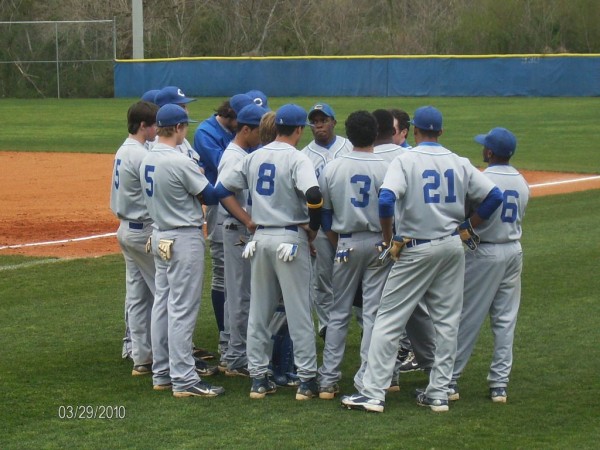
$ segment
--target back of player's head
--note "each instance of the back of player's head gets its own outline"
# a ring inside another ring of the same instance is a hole
[[[156,96],[160,91],[160,89],[152,89],[147,91],[142,95],[141,100],[146,101],[151,103],[155,103],[155,100]]]
[[[277,129],[275,123],[275,111],[270,111],[262,116],[259,126],[259,137],[261,145],[266,145],[271,142],[275,140],[277,133]]]
[[[236,94],[229,99],[229,104],[237,116],[243,108],[248,105],[254,103],[252,98],[246,94]]]
[[[304,127],[309,124],[307,122],[307,113],[301,106],[294,104],[285,104],[276,111],[275,122],[277,128],[278,134],[285,136],[289,136],[294,132],[297,127]]]
[[[394,128],[393,117],[390,111],[383,109],[376,109],[372,114],[375,118],[377,122],[378,126],[378,132],[377,139],[388,139],[392,137],[394,133]]]
[[[261,121],[262,117],[267,111],[266,109],[258,105],[253,102],[243,107],[239,112],[237,116],[237,132],[241,131],[244,126],[248,126],[252,129],[258,127]]]
[[[389,110],[393,117],[393,118],[397,120],[398,124],[398,130],[401,131],[405,129],[408,130],[410,129],[410,118],[408,113],[402,110],[393,108]]]
[[[410,123],[414,125],[415,127],[425,131],[438,132],[442,130],[443,126],[442,115],[439,110],[432,106],[424,106],[417,109],[414,114],[413,119]]]
[[[367,111],[362,110],[351,113],[345,121],[345,127],[346,135],[354,147],[367,147],[372,145],[377,137],[378,133],[378,122],[374,115]]]
[[[487,134],[483,134],[477,135],[474,139],[476,142],[491,150],[494,155],[503,158],[508,158],[512,157],[516,150],[517,141],[516,138],[512,132],[505,128],[497,127],[488,132]]]
[[[130,106],[127,113],[128,131],[131,134],[136,134],[139,130],[140,127],[143,121],[147,127],[155,124],[158,108],[156,104],[145,101],[139,101]]]

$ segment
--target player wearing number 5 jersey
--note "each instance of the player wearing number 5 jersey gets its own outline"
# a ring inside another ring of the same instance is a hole
[[[126,326],[131,338],[131,354],[134,366],[132,372],[133,376],[151,373],[152,356],[150,324],[155,285],[155,268],[153,256],[146,252],[146,243],[152,231],[152,222],[143,196],[139,169],[147,152],[145,142],[154,140],[156,133],[156,114],[159,108],[151,103],[142,101],[134,104],[129,108],[127,115],[129,136],[115,154],[110,205],[112,211],[120,220],[117,238],[125,259],[126,267],[126,287],[125,316]]]
[[[310,270],[309,242],[313,239],[320,226],[322,198],[313,167],[309,159],[295,148],[306,124],[307,114],[300,106],[288,104],[281,107],[276,113],[275,120],[277,135],[275,141],[249,154],[229,172],[221,178],[217,188],[219,197],[226,208],[237,203],[231,193],[247,189],[251,191],[252,205],[252,220],[257,226],[252,240],[246,246],[244,253],[251,258],[251,295],[248,325],[247,352],[248,368],[253,381],[250,398],[262,398],[267,394],[275,392],[276,385],[267,378],[271,335],[269,324],[278,305],[279,299],[283,296],[290,334],[293,341],[294,359],[301,382],[295,398],[301,400],[309,399],[318,395],[316,380],[316,357],[315,338],[309,298]],[[245,217],[236,217],[250,228]]]
[[[157,116],[159,141],[145,157],[140,168],[140,175],[146,204],[155,228],[152,238],[152,249],[155,257],[156,273],[155,281],[156,287],[152,318],[153,382],[155,390],[173,390],[174,397],[203,396],[215,396],[224,392],[223,388],[212,386],[200,380],[192,353],[192,338],[202,295],[204,251],[204,236],[202,230],[204,220],[201,202],[216,204],[214,190],[195,162],[175,149],[185,138],[190,121],[185,110],[178,105],[168,104],[159,109]]]
[[[323,229],[327,234],[333,247],[337,249],[333,271],[333,287],[334,301],[329,313],[322,365],[319,369],[319,396],[323,399],[333,399],[338,390],[337,384],[341,378],[341,367],[353,302],[359,283],[362,283],[363,329],[360,352],[361,365],[355,377],[355,384],[362,385],[362,376],[365,369],[373,324],[390,264],[381,264],[378,258],[382,241],[381,227],[378,212],[378,193],[384,179],[388,164],[383,158],[373,154],[373,143],[377,135],[377,122],[375,117],[367,111],[358,111],[350,114],[345,123],[346,133],[354,147],[353,151],[334,160],[326,166],[320,181],[324,200],[323,213]]]
[[[503,191],[503,205],[487,221],[475,229],[482,241],[476,251],[467,253],[466,262],[463,306],[458,334],[457,353],[449,394],[450,400],[458,400],[459,395],[456,383],[463,371],[471,355],[485,317],[489,314],[494,341],[494,351],[488,375],[491,401],[505,403],[507,398],[506,390],[512,366],[512,349],[521,291],[522,251],[520,243],[522,221],[529,198],[529,188],[523,177],[509,162],[516,149],[516,139],[511,132],[503,128],[495,128],[485,135],[479,135],[474,139],[483,146],[483,158],[490,165],[483,173]]]
[[[464,252],[458,232],[470,224],[476,226],[489,217],[502,202],[502,195],[498,188],[466,159],[459,157],[438,143],[438,139],[442,132],[442,115],[437,109],[429,106],[416,109],[413,122],[416,147],[398,157],[391,163],[380,192],[379,207],[384,240],[390,243],[394,210],[396,205],[395,235],[393,248],[398,259],[392,267],[384,288],[372,335],[367,369],[363,378],[363,388],[359,393],[343,398],[342,403],[347,407],[382,412],[384,408],[385,389],[390,385],[398,348],[399,336],[419,301],[424,300],[434,325],[436,340],[434,362],[426,391],[418,393],[417,403],[439,412],[448,410],[447,390],[451,377],[456,351],[456,339],[461,309],[464,278]],[[482,204],[465,223],[465,203],[467,197]]]

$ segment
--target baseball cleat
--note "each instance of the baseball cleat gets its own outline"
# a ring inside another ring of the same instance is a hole
[[[445,412],[449,411],[448,400],[434,399],[427,397],[424,391],[417,390],[417,404],[420,406],[425,406],[429,407],[432,411],[437,412]]]
[[[507,392],[505,387],[494,387],[489,390],[491,400],[495,403],[506,403],[507,401]]]
[[[394,376],[391,381],[390,386],[385,390],[388,392],[399,392],[400,390],[399,382],[399,378],[395,376]]]
[[[402,363],[398,368],[399,372],[404,373],[415,371],[422,370],[418,362],[415,357],[414,352],[410,351]]]
[[[207,383],[199,380],[196,384],[182,391],[174,391],[173,394],[174,397],[213,397],[224,394],[225,391],[223,387],[217,386],[213,386]]]
[[[236,368],[230,369],[226,368],[224,372],[225,376],[232,377],[240,376],[243,377],[248,377],[251,375],[246,367],[238,367],[240,368]]]
[[[168,391],[172,390],[172,383],[168,383],[164,384],[158,384],[153,386],[153,390],[158,391]]]
[[[139,365],[134,366],[132,372],[132,376],[139,376],[152,374],[152,365],[150,362],[149,364]]]
[[[204,360],[210,360],[215,359],[215,354],[211,352],[206,349],[197,347],[194,347],[192,352],[194,357]]]
[[[201,377],[212,376],[220,372],[218,366],[211,366],[207,364],[204,360],[195,358],[195,369],[197,374]]]
[[[220,361],[217,366],[218,371],[222,373],[225,373],[227,370],[227,363],[223,361]]]
[[[250,393],[250,398],[255,399],[260,399],[264,398],[267,394],[271,394],[275,393],[277,389],[277,385],[272,381],[265,375],[259,377],[253,378],[253,381]]]
[[[447,392],[448,394],[448,400],[451,401],[456,401],[460,399],[460,397],[459,390],[457,384],[453,383],[455,384],[449,384]]]
[[[369,412],[376,412],[381,413],[384,411],[385,403],[384,401],[374,399],[364,396],[359,393],[354,394],[349,396],[343,396],[341,402],[342,406],[350,409],[363,410]]]
[[[319,386],[319,398],[321,399],[330,400],[334,399],[335,395],[339,393],[339,386],[336,384],[334,384],[330,386]]]
[[[315,378],[312,378],[306,381],[301,381],[296,394],[296,400],[308,400],[313,398],[319,395],[319,389]]]

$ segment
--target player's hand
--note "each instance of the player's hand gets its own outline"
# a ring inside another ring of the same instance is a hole
[[[253,240],[248,242],[247,242],[244,249],[242,253],[242,258],[247,259],[251,258],[256,250],[256,246],[257,242]]]
[[[395,261],[398,261],[401,251],[410,239],[404,238],[401,236],[395,235],[392,239],[391,245],[386,251],[391,259]]]
[[[309,245],[309,250],[310,254],[312,257],[316,257],[317,255],[317,251],[312,242],[310,242]]]
[[[378,261],[379,265],[383,265],[389,258],[389,248],[388,244],[384,241],[381,241],[376,244],[375,245],[376,250],[379,254]]]
[[[457,227],[456,231],[465,245],[471,250],[476,250],[480,242],[480,238],[478,234],[474,231],[469,218]]]
[[[376,243],[375,246],[378,252],[381,253],[386,249],[388,248],[388,244],[386,242],[382,241]]]
[[[308,242],[310,243],[314,241],[317,235],[318,231],[319,230],[313,230],[309,228],[308,227],[307,234]]]
[[[343,249],[338,249],[336,252],[336,257],[335,255],[334,261],[340,263],[344,263],[348,262],[350,256],[350,252],[352,252],[354,248],[341,248]]]
[[[258,225],[251,220],[246,226],[247,229],[250,234],[254,234],[256,230],[257,226]]]
[[[297,244],[283,243],[278,246],[277,250],[279,259],[285,262],[288,262],[293,260],[297,254],[298,246]]]

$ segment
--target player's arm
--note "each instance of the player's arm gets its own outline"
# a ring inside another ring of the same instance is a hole
[[[234,193],[225,188],[222,183],[219,182],[215,188],[216,196],[225,209],[238,220],[252,233],[254,233],[256,226],[251,217],[247,212],[240,204],[235,197]]]
[[[196,196],[200,201],[202,203],[206,205],[217,205],[219,201],[217,196],[216,191],[212,184],[208,183],[204,189]]]
[[[325,233],[333,247],[336,248],[338,240],[338,234],[331,230],[333,217],[333,210],[325,208],[322,208],[321,221],[321,227]]]
[[[323,197],[319,187],[317,186],[311,186],[305,193],[308,208],[309,220],[309,228],[313,233],[309,232],[309,241],[314,240],[317,232],[321,226],[322,218]]]
[[[393,235],[394,211],[396,199],[395,195],[391,190],[383,188],[379,193],[379,214],[382,231],[383,241],[389,245],[392,239]]]
[[[472,227],[476,228],[484,222],[482,221],[488,220],[491,216],[502,203],[503,201],[503,195],[501,191],[498,187],[494,186],[489,192],[484,200],[477,209],[468,219]]]
[[[207,133],[202,130],[198,130],[195,134],[194,139],[194,148],[200,157],[200,166],[204,168],[208,168],[216,173],[222,150],[219,144]]]

